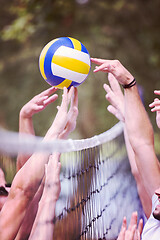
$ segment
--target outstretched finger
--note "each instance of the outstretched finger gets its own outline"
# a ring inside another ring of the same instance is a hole
[[[155,98],[153,102],[150,104],[149,103],[149,107],[153,107],[159,105],[160,105],[160,100],[157,98]]]
[[[44,104],[44,101],[48,99],[48,96],[38,96],[37,98],[37,96],[33,98],[30,102],[34,103],[35,104],[40,105]]]
[[[76,106],[77,108],[78,104],[78,92],[77,88],[74,88],[74,95],[73,102],[73,106]]]
[[[91,58],[91,62],[92,62],[99,65],[104,63],[106,60],[97,58]]]
[[[74,88],[71,98],[70,111],[74,106],[78,107],[78,92],[77,88],[74,87]]]
[[[113,105],[109,105],[107,108],[108,111],[112,114],[119,120],[123,122],[125,121],[124,116],[120,113],[121,112],[117,110],[117,107],[116,109]]]
[[[105,97],[106,97],[106,98],[116,109],[116,104],[115,95],[113,91],[112,90],[109,85],[105,84],[104,83],[104,88],[107,93]]]
[[[107,110],[111,113],[116,116],[117,114],[117,109],[112,105],[108,105]]]
[[[151,113],[152,112],[160,111],[160,106],[155,106],[155,107],[151,109]]]
[[[113,92],[109,85],[105,83],[103,86],[104,89],[107,93],[112,92]]]
[[[108,65],[110,65],[106,62],[105,62],[99,66],[96,66],[94,70],[94,72],[103,71],[108,72]]]
[[[58,97],[58,96],[59,95],[55,94],[45,100],[43,101],[45,102],[43,102],[45,106],[46,106],[55,101]]]
[[[120,232],[117,240],[124,240],[125,239],[125,235],[127,227],[127,221],[125,216],[123,219],[123,220]]]
[[[143,226],[143,219],[140,219],[138,226],[138,231],[140,235],[142,234]]]
[[[154,92],[156,95],[160,95],[160,90],[154,90]]]
[[[123,98],[123,94],[119,84],[118,82],[112,73],[109,73],[108,76],[108,80],[110,84],[111,88],[116,95],[117,93],[119,97]]]
[[[39,96],[48,96],[52,94],[58,90],[58,88],[57,88],[53,86],[49,88],[40,93]]]
[[[65,128],[61,134],[60,134],[59,138],[62,139],[66,139],[70,133],[74,130],[76,126],[76,122],[78,114],[78,109],[77,107],[73,107],[72,112],[71,110],[70,116],[68,120]]]
[[[137,225],[137,220],[138,216],[137,212],[133,212],[131,218],[130,223],[128,229],[131,230],[134,225]]]
[[[60,134],[59,138],[61,138],[66,139],[70,133],[74,130],[76,126],[76,122],[78,114],[78,92],[76,88],[74,88],[74,92],[72,96],[71,97],[71,102],[69,111],[67,115],[67,120],[65,128],[61,134]]]
[[[66,111],[67,111],[69,102],[68,101],[68,91],[66,87],[64,87],[63,90],[62,99],[61,106],[60,107]]]
[[[152,112],[159,111],[160,111],[160,100],[157,98],[156,98],[153,100],[155,101],[150,104],[149,105],[150,108],[152,108],[151,110]]]
[[[70,103],[72,98],[73,98],[74,94],[74,87],[72,86],[68,91],[68,105]]]

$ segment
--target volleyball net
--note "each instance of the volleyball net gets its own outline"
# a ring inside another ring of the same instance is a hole
[[[129,162],[127,156],[123,133],[123,124],[119,122],[111,129],[99,135],[88,139],[78,140],[56,140],[44,143],[40,137],[33,138],[26,135],[19,139],[18,134],[0,130],[0,150],[1,154],[6,154],[14,157],[19,152],[30,154],[36,151],[45,151],[50,152],[57,151],[62,153],[61,158],[61,162],[62,166],[60,178],[61,184],[61,193],[56,205],[56,215],[53,221],[55,225],[53,239],[59,240],[63,239],[70,240],[86,239],[89,240],[104,239],[111,240],[116,239],[120,230],[124,215],[128,222],[133,211],[138,211],[139,218],[143,218],[143,213],[141,204],[138,195],[135,181],[131,173]]]

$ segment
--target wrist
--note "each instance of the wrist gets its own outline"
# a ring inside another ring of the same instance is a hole
[[[43,140],[44,141],[46,141],[58,139],[58,135],[59,136],[55,131],[55,133],[51,132],[53,133],[47,132]]]
[[[51,126],[49,130],[47,132],[44,138],[44,140],[52,140],[60,138],[59,137],[59,132],[58,132],[56,127]]]
[[[130,88],[136,85],[136,81],[135,78],[131,80],[126,84],[125,84],[121,86],[125,89]]]
[[[20,118],[25,120],[26,119],[32,119],[32,116],[26,113],[23,109],[24,108],[22,108],[19,115]]]

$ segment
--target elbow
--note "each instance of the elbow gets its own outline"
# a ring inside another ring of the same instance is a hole
[[[18,199],[22,199],[26,204],[32,201],[33,198],[35,194],[35,190],[34,187],[30,186],[28,186],[21,184],[14,184],[13,182],[12,186],[12,190],[11,188],[10,194],[11,198]]]
[[[30,202],[33,198],[33,193],[31,189],[25,189],[19,186],[15,187],[17,188],[14,188],[11,194],[11,196],[12,198],[25,199],[26,202]]]

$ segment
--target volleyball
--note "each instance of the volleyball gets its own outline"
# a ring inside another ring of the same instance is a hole
[[[45,81],[49,84],[56,87],[61,89],[65,87],[69,88],[72,86],[76,87],[84,82],[89,74],[91,66],[90,56],[86,48],[79,40],[69,37],[60,37],[49,42],[42,50],[39,59],[39,66],[40,72]]]

